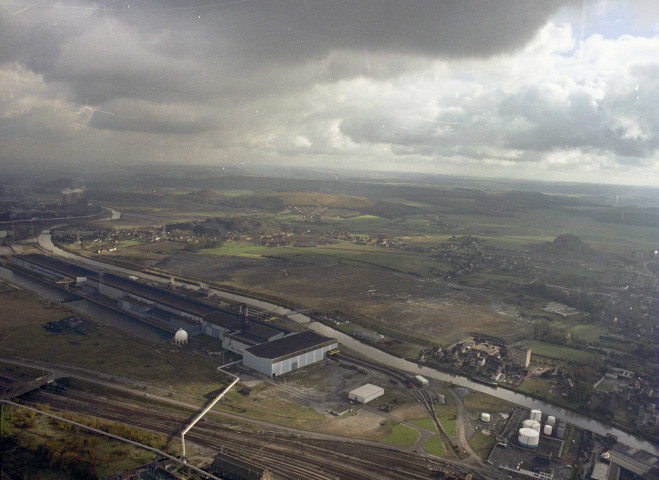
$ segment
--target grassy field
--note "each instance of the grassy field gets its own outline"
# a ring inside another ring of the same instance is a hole
[[[537,355],[554,359],[584,364],[595,357],[594,353],[564,346],[547,343],[533,340],[526,343],[527,347],[532,350],[532,355]]]
[[[569,408],[574,406],[569,401],[556,392],[554,390],[555,385],[552,381],[539,378],[528,378],[520,385],[519,390],[520,392],[529,394],[536,397],[542,398],[553,404]]]
[[[485,458],[489,452],[496,442],[495,438],[491,435],[485,435],[480,432],[476,432],[469,440],[468,442],[472,449],[478,454],[482,457]]]
[[[442,456],[446,456],[446,451],[443,443],[438,437],[432,436],[427,439],[427,440],[424,446],[425,451],[430,454]]]
[[[401,424],[390,424],[391,432],[383,438],[383,442],[388,443],[409,447],[414,446],[419,435],[417,431]]]
[[[512,411],[514,407],[514,405],[498,398],[479,392],[472,392],[464,398],[464,404],[465,408],[471,411],[478,412],[501,412],[508,413]]]
[[[188,353],[170,344],[154,345],[117,330],[95,322],[89,322],[88,332],[83,335],[72,332],[52,333],[42,327],[48,322],[57,321],[77,314],[60,305],[45,299],[23,289],[17,290],[4,283],[0,283],[0,301],[4,307],[0,311],[0,350],[5,354],[58,363],[78,366],[108,373],[140,379],[162,386],[173,386],[183,392],[197,394],[216,388],[224,383],[226,379],[215,371],[217,362],[199,356],[192,363]]]
[[[440,423],[445,432],[449,436],[457,436],[456,416],[446,416],[444,417],[439,417]]]
[[[214,408],[231,413],[237,413],[248,418],[270,421],[276,423],[301,429],[317,431],[326,421],[326,417],[315,410],[298,404],[280,397],[275,389],[262,384],[252,389],[249,395],[245,396],[231,390],[222,402]]]
[[[608,327],[596,324],[588,324],[586,325],[578,325],[571,328],[571,332],[574,338],[579,338],[587,342],[599,342],[600,340],[599,336],[608,333]]]
[[[423,418],[419,419],[415,419],[407,420],[408,422],[412,424],[433,432],[437,432],[437,429],[432,419],[428,418]]]

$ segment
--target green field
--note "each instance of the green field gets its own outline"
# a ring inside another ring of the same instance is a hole
[[[444,445],[438,437],[432,436],[427,439],[427,440],[424,446],[425,451],[430,454],[442,456],[446,456],[446,451]]]
[[[541,398],[553,404],[570,408],[574,406],[571,402],[564,398],[556,391],[554,382],[549,380],[538,378],[528,378],[520,385],[519,390],[520,392],[528,394],[537,398]]]
[[[507,413],[513,411],[514,405],[498,398],[479,392],[469,392],[471,393],[464,398],[464,405],[466,409],[476,412],[503,412]]]
[[[437,429],[435,424],[433,420],[429,418],[424,418],[420,419],[415,419],[407,420],[407,422],[433,432],[437,432]]]
[[[481,432],[477,432],[469,439],[468,443],[475,452],[483,457],[487,455],[496,442],[495,438],[491,435],[485,435]]]
[[[584,364],[595,357],[594,353],[564,346],[535,341],[526,342],[526,346],[532,350],[532,355],[537,355],[563,361],[569,361],[577,363]]]
[[[410,447],[414,446],[419,435],[417,431],[409,427],[405,426],[401,424],[396,424],[390,427],[392,431],[382,439],[384,442],[398,445]]]
[[[223,243],[221,247],[210,249],[205,249],[200,252],[204,254],[210,254],[222,256],[234,256],[248,258],[264,258],[264,256],[269,251],[268,247],[261,247],[241,242],[230,242],[228,241]]]
[[[572,327],[571,332],[574,338],[578,338],[587,342],[600,342],[600,335],[604,335],[609,331],[608,327],[596,324],[588,324],[586,325],[579,325]]]

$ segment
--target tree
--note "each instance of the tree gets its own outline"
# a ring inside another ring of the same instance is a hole
[[[571,401],[581,403],[586,402],[589,398],[592,392],[593,388],[589,382],[578,380],[575,385],[573,389],[569,392],[568,397]]]

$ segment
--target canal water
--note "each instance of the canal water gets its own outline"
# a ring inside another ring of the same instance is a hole
[[[162,343],[172,336],[170,334],[151,327],[129,317],[121,315],[90,301],[82,299],[70,301],[72,295],[56,288],[51,287],[31,278],[4,268],[0,266],[0,278],[25,288],[51,300],[61,303],[66,307],[95,319],[104,324],[121,330],[133,336],[155,344]]]
[[[564,420],[568,423],[601,435],[611,434],[617,436],[620,442],[655,455],[659,453],[657,446],[625,432],[579,414],[503,388],[494,388],[474,382],[465,377],[449,374],[396,357],[357,340],[339,331],[318,322],[311,322],[309,328],[323,335],[338,339],[339,343],[371,359],[392,367],[418,375],[431,378],[491,395],[521,406],[531,409],[539,409],[545,414],[554,416]]]
[[[635,448],[646,451],[654,455],[659,454],[659,447],[652,443],[638,438],[628,433],[582,415],[503,388],[494,388],[472,381],[465,377],[438,371],[429,367],[421,366],[389,354],[361,342],[341,332],[321,323],[311,321],[309,317],[297,314],[296,317],[303,317],[299,323],[308,323],[309,328],[323,335],[338,339],[340,343],[371,359],[401,370],[431,378],[491,395],[527,408],[541,410],[544,414],[551,415],[564,420],[568,423],[601,435],[611,434],[616,436],[620,442]],[[143,278],[151,278],[156,281],[163,282],[162,278],[148,275],[120,267],[116,267],[93,260],[80,257],[61,250],[52,243],[50,233],[46,230],[39,236],[38,241],[42,247],[64,257],[75,259],[100,268],[116,270],[131,275],[138,275]],[[246,303],[280,315],[286,315],[292,311],[274,304],[217,290],[211,290],[217,295],[237,302]]]

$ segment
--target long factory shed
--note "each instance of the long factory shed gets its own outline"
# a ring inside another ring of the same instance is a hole
[[[180,292],[141,283],[115,274],[88,269],[63,260],[39,254],[13,256],[14,264],[52,282],[74,286],[76,293],[104,299],[104,303],[110,302],[123,312],[147,323],[172,333],[182,327],[191,335],[204,334],[222,340],[222,347],[243,355],[243,365],[270,376],[278,376],[322,360],[327,357],[327,352],[338,348],[337,340],[309,331],[290,334],[285,330],[223,310]]]

